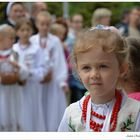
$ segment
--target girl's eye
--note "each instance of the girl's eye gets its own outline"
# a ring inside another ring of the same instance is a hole
[[[102,64],[98,67],[102,69],[103,68],[108,68],[108,65]]]
[[[83,69],[81,70],[88,71],[91,69],[89,66],[85,66],[81,68]]]

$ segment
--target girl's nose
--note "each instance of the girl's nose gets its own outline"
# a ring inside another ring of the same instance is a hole
[[[100,76],[99,71],[97,69],[93,69],[90,73],[90,78],[94,79],[98,79]]]

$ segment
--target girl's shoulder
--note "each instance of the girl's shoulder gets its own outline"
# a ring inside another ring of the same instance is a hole
[[[86,96],[87,95],[84,96],[78,101],[69,105],[67,108],[67,109],[70,115],[71,114],[78,114],[82,112],[82,105],[84,100]]]
[[[30,38],[30,41],[34,41],[40,36],[38,34],[34,34],[36,35],[32,35]]]
[[[52,43],[56,46],[60,43],[61,45],[61,42],[59,38],[57,36],[50,33],[48,35],[48,42]]]
[[[35,43],[30,42],[29,46],[28,44],[26,48],[21,47],[24,45],[22,45],[18,42],[14,44],[12,48],[13,50],[17,52],[20,51],[24,50],[28,51],[32,51],[35,52],[39,50],[41,48],[39,46],[34,44]]]
[[[134,99],[130,98],[128,98],[126,102],[126,104],[130,104],[132,106],[137,106],[140,110],[140,102]]]
[[[127,98],[125,102],[121,108],[119,112],[118,119],[118,124],[116,130],[117,131],[135,131],[136,128],[134,127],[136,126],[138,122],[137,118],[140,117],[140,102],[137,101],[133,99],[129,98]]]
[[[40,50],[40,47],[37,45],[31,42],[30,43],[30,47],[29,45],[30,50],[34,50],[35,51]]]
[[[122,110],[131,111],[137,111],[135,110],[139,111],[138,110],[140,111],[140,102],[132,98],[127,98],[130,97],[126,94],[123,94],[123,103],[121,108]]]

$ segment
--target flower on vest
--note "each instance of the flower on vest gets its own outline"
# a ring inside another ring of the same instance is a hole
[[[72,122],[72,121],[71,117],[70,117],[68,125],[71,130],[74,131],[75,131],[74,127],[75,129],[75,126]]]
[[[126,122],[122,122],[121,127],[121,131],[123,131],[123,132],[131,130],[132,124],[134,124],[134,121],[132,119],[132,114],[130,114],[127,119]]]

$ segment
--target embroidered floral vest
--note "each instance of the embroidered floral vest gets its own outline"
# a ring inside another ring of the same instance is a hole
[[[117,126],[115,130],[115,131],[120,132],[126,131],[127,132],[134,132],[135,130],[136,123],[136,119],[140,110],[140,102],[136,101],[132,99],[127,98],[126,101],[123,106],[119,112],[118,117]],[[69,131],[77,131],[81,132],[86,131],[85,124],[86,123],[83,123],[82,115],[82,111],[80,107],[80,102],[83,103],[84,98],[85,100],[85,95],[80,101],[79,103],[79,101],[70,105],[67,109],[68,113],[67,118],[69,127]],[[92,129],[91,130],[92,132]]]

